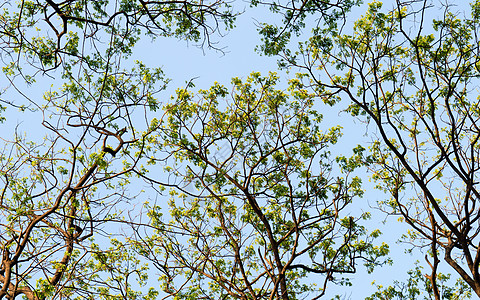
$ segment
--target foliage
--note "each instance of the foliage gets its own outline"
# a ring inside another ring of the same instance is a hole
[[[397,299],[408,300],[423,299],[427,300],[431,299],[435,299],[431,282],[423,273],[422,267],[417,262],[414,269],[407,272],[409,278],[404,282],[394,281],[394,285],[383,288],[383,286],[375,284],[377,291],[365,300],[373,300],[377,299],[388,300]],[[447,275],[439,273],[437,276],[437,287],[438,285],[440,299],[449,299],[454,300],[471,299],[472,295],[472,290],[462,279],[458,278],[454,285],[450,282],[450,274]]]
[[[10,128],[6,126],[2,129],[2,150],[0,154],[0,247],[2,258],[0,268],[0,298],[12,299],[23,296],[28,299],[80,298],[99,299],[155,299],[155,291],[138,292],[146,283],[146,268],[130,252],[127,236],[118,237],[122,223],[132,222],[125,211],[135,194],[140,191],[130,188],[131,174],[141,168],[142,153],[131,153],[131,144],[145,142],[135,132],[140,129],[142,116],[160,108],[155,95],[164,89],[168,82],[161,69],[147,67],[143,62],[128,60],[136,44],[143,34],[153,38],[174,37],[212,46],[211,36],[223,28],[230,29],[235,18],[228,3],[220,1],[213,2],[191,1],[161,3],[156,1],[72,1],[4,1],[0,6],[0,52],[3,74],[11,86],[2,92],[0,113],[7,109],[10,117],[15,107],[19,109],[20,118],[33,125],[31,132],[24,132],[21,126],[16,127],[12,136],[6,135]],[[0,120],[5,122],[6,116],[4,112]],[[32,95],[31,90],[41,91]]]
[[[153,38],[162,37],[176,37],[213,46],[210,36],[224,27],[228,29],[232,27],[235,16],[227,2],[219,1],[206,2],[200,1],[171,2],[116,0],[112,1],[106,0],[94,1],[90,0],[80,1],[69,0],[57,3],[52,0],[39,1],[23,0],[16,3],[16,7],[10,7],[11,2],[5,2],[0,23],[1,33],[1,49],[8,72],[20,72],[25,67],[33,67],[34,71],[38,70],[44,72],[61,67],[68,70],[72,64],[83,64],[96,70],[98,64],[114,54],[125,56],[131,54],[133,47],[143,33]]]
[[[371,214],[363,207],[362,170],[368,169],[378,189],[388,194],[376,207],[411,226],[402,238],[411,253],[424,253],[427,271],[416,265],[406,282],[397,281],[385,289],[380,282],[370,299],[465,299],[480,294],[479,208],[480,110],[477,94],[479,73],[480,0],[470,4],[468,11],[444,1],[397,0],[387,5],[374,1],[365,6],[356,0],[320,1],[251,1],[252,7],[265,5],[281,16],[281,24],[259,22],[263,44],[257,49],[264,54],[279,57],[280,67],[297,73],[283,90],[277,75],[252,73],[246,80],[234,78],[231,90],[217,83],[207,90],[193,91],[193,83],[181,89],[163,106],[157,99],[169,82],[162,70],[131,59],[141,39],[175,38],[217,50],[216,38],[233,28],[236,15],[229,1],[65,0],[23,0],[0,3],[0,57],[6,86],[1,87],[0,121],[2,128],[0,162],[0,299],[155,299],[161,297],[177,299],[310,299],[324,296],[330,283],[347,286],[360,265],[370,272],[378,265],[391,262],[388,245],[377,240],[381,232],[366,225]],[[366,125],[371,144],[356,146],[349,155],[341,142],[342,126],[327,128],[322,119],[331,107],[345,111]],[[169,201],[148,203],[149,198],[163,195],[169,190]],[[28,125],[11,126],[17,115]],[[141,179],[151,188],[144,197]],[[358,7],[365,7],[365,14],[357,19]],[[444,265],[455,272],[445,276]]]
[[[351,212],[348,207],[363,194],[360,178],[352,175],[353,171],[362,165],[360,161],[339,156],[337,165],[330,157],[329,146],[336,144],[341,134],[339,126],[322,131],[320,125],[322,117],[313,107],[313,98],[297,80],[290,82],[290,95],[274,88],[278,79],[274,73],[265,78],[255,72],[244,81],[234,78],[231,96],[226,88],[217,84],[208,90],[199,91],[197,100],[194,94],[185,89],[178,90],[176,101],[166,106],[162,122],[153,121],[156,150],[150,156],[154,164],[162,163],[174,179],[164,185],[176,187],[170,192],[169,217],[164,217],[159,206],[150,207],[149,214],[156,232],[146,241],[142,240],[140,253],[160,267],[163,290],[176,299],[188,299],[202,297],[210,299],[301,299],[307,295],[312,299],[322,296],[329,281],[349,283],[342,275],[356,272],[357,259],[363,261],[370,271],[389,252],[386,244],[375,246],[371,241],[380,234],[376,229],[369,233],[360,222],[369,215]]]
[[[359,5],[362,1],[356,0],[318,1],[313,0],[299,1],[280,1],[274,0],[270,1],[252,0],[252,6],[259,6],[261,5],[269,7],[272,12],[282,15],[282,24],[261,23],[259,31],[263,42],[257,49],[266,55],[277,55],[281,53],[288,55],[292,55],[290,47],[290,41],[303,36],[303,28],[309,24],[316,24],[319,28],[323,28],[333,30],[337,30],[346,20],[347,13],[354,7]]]
[[[378,188],[392,195],[390,199],[379,203],[380,208],[390,214],[399,216],[413,228],[404,239],[415,247],[428,248],[430,255],[425,257],[432,270],[428,275],[436,299],[440,299],[438,268],[441,254],[449,266],[480,296],[478,221],[479,217],[478,202],[479,161],[478,98],[475,92],[479,79],[478,57],[479,1],[472,3],[470,11],[465,12],[447,2],[443,4],[425,1],[396,1],[391,10],[385,10],[380,2],[374,1],[368,5],[366,13],[354,23],[353,28],[345,28],[343,32],[336,29],[313,28],[311,37],[300,43],[297,51],[281,50],[282,64],[301,68],[304,73],[303,78],[309,77],[312,88],[325,103],[343,105],[349,113],[367,123],[374,125],[373,140],[370,150],[375,161],[369,165]],[[266,33],[267,39],[272,36]]]

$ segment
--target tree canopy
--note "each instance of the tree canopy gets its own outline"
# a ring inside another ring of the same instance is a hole
[[[480,1],[461,8],[449,2],[418,0],[362,3],[358,1],[251,1],[249,9],[230,1],[143,1],[123,0],[83,1],[4,1],[0,15],[0,53],[4,82],[0,96],[1,145],[0,158],[0,299],[315,299],[326,297],[342,298],[353,283],[355,290],[369,290],[368,299],[469,299],[480,294],[479,190],[480,135],[478,90]],[[237,17],[251,10],[265,10],[264,19],[256,21],[261,41],[257,53],[278,58],[278,69],[264,75],[253,70],[249,77],[221,78],[210,86],[197,89],[192,80],[168,96],[170,79],[161,66],[152,66],[132,58],[139,47],[171,38],[193,43],[206,51],[222,51],[221,38],[235,27]],[[375,278],[374,270],[388,268],[399,259],[411,271],[391,272],[391,278]],[[345,124],[355,119],[360,145],[343,138]],[[391,250],[404,244],[410,258],[390,257]],[[393,243],[384,236],[396,237],[400,222],[410,228],[398,237],[402,243]],[[354,286],[357,276],[371,278],[372,287]],[[365,201],[375,185],[380,200]],[[28,120],[28,128],[8,122],[17,118]],[[370,218],[384,221],[383,234]]]

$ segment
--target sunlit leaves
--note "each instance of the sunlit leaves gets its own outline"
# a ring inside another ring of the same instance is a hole
[[[165,106],[163,120],[154,119],[149,127],[159,147],[147,152],[152,164],[161,164],[171,177],[164,185],[171,186],[169,207],[170,221],[157,207],[152,207],[149,213],[157,232],[147,240],[153,244],[150,250],[141,254],[155,262],[169,267],[162,268],[164,290],[182,299],[188,299],[202,293],[214,298],[226,297],[230,290],[240,291],[245,297],[268,298],[279,290],[273,286],[282,282],[284,292],[296,300],[301,294],[316,291],[320,295],[325,291],[307,283],[309,276],[315,273],[324,274],[325,283],[340,274],[354,272],[357,259],[368,258],[367,269],[383,262],[381,258],[388,254],[388,246],[374,246],[371,241],[378,236],[378,231],[369,236],[367,230],[358,223],[360,218],[343,216],[343,209],[363,193],[360,178],[348,175],[364,165],[359,158],[365,149],[359,147],[354,150],[356,158],[343,158],[338,160],[343,166],[336,167],[327,148],[336,144],[341,136],[341,126],[326,129],[321,127],[322,116],[315,108],[313,97],[299,80],[291,80],[287,91],[277,90],[278,77],[274,72],[263,78],[259,73],[253,73],[244,80],[233,78],[231,90],[216,83],[209,89],[194,93],[188,88],[178,89],[173,103]],[[174,285],[174,277],[184,282],[183,287]],[[332,176],[332,172],[339,172],[339,177]],[[296,260],[304,262],[297,266]]]
[[[375,282],[372,283],[378,290],[370,296],[365,299],[367,300],[382,299],[382,300],[389,299],[387,300],[402,299],[408,300],[421,299],[433,299],[428,295],[432,293],[432,285],[430,281],[423,273],[423,268],[419,265],[417,260],[415,264],[415,269],[410,270],[407,272],[408,278],[405,282],[401,282],[396,279],[391,286],[385,287]],[[440,292],[441,299],[449,300],[458,299],[471,299],[472,295],[471,289],[466,286],[464,282],[457,280],[453,285],[450,278],[450,274],[438,274],[437,282]]]
[[[304,38],[295,52],[291,49],[276,52],[287,66],[298,67],[310,76],[312,88],[325,103],[342,107],[353,116],[375,128],[370,134],[373,140],[367,156],[361,149],[350,160],[340,156],[336,159],[345,171],[359,163],[367,163],[379,188],[389,194],[392,198],[379,201],[379,208],[393,215],[398,215],[413,228],[404,238],[415,247],[428,247],[433,253],[430,264],[434,272],[429,282],[434,286],[436,267],[441,261],[436,252],[444,254],[447,262],[469,286],[480,292],[476,283],[478,264],[468,258],[478,256],[477,236],[472,229],[475,225],[470,220],[478,218],[478,211],[472,201],[480,195],[475,185],[479,178],[477,164],[479,155],[478,136],[478,100],[475,91],[478,85],[478,2],[471,3],[470,8],[455,8],[449,5],[439,5],[435,2],[398,1],[390,8],[377,1],[369,3],[364,14],[351,26],[346,25],[340,30],[314,25],[310,39]],[[433,286],[428,294],[440,294]]]

